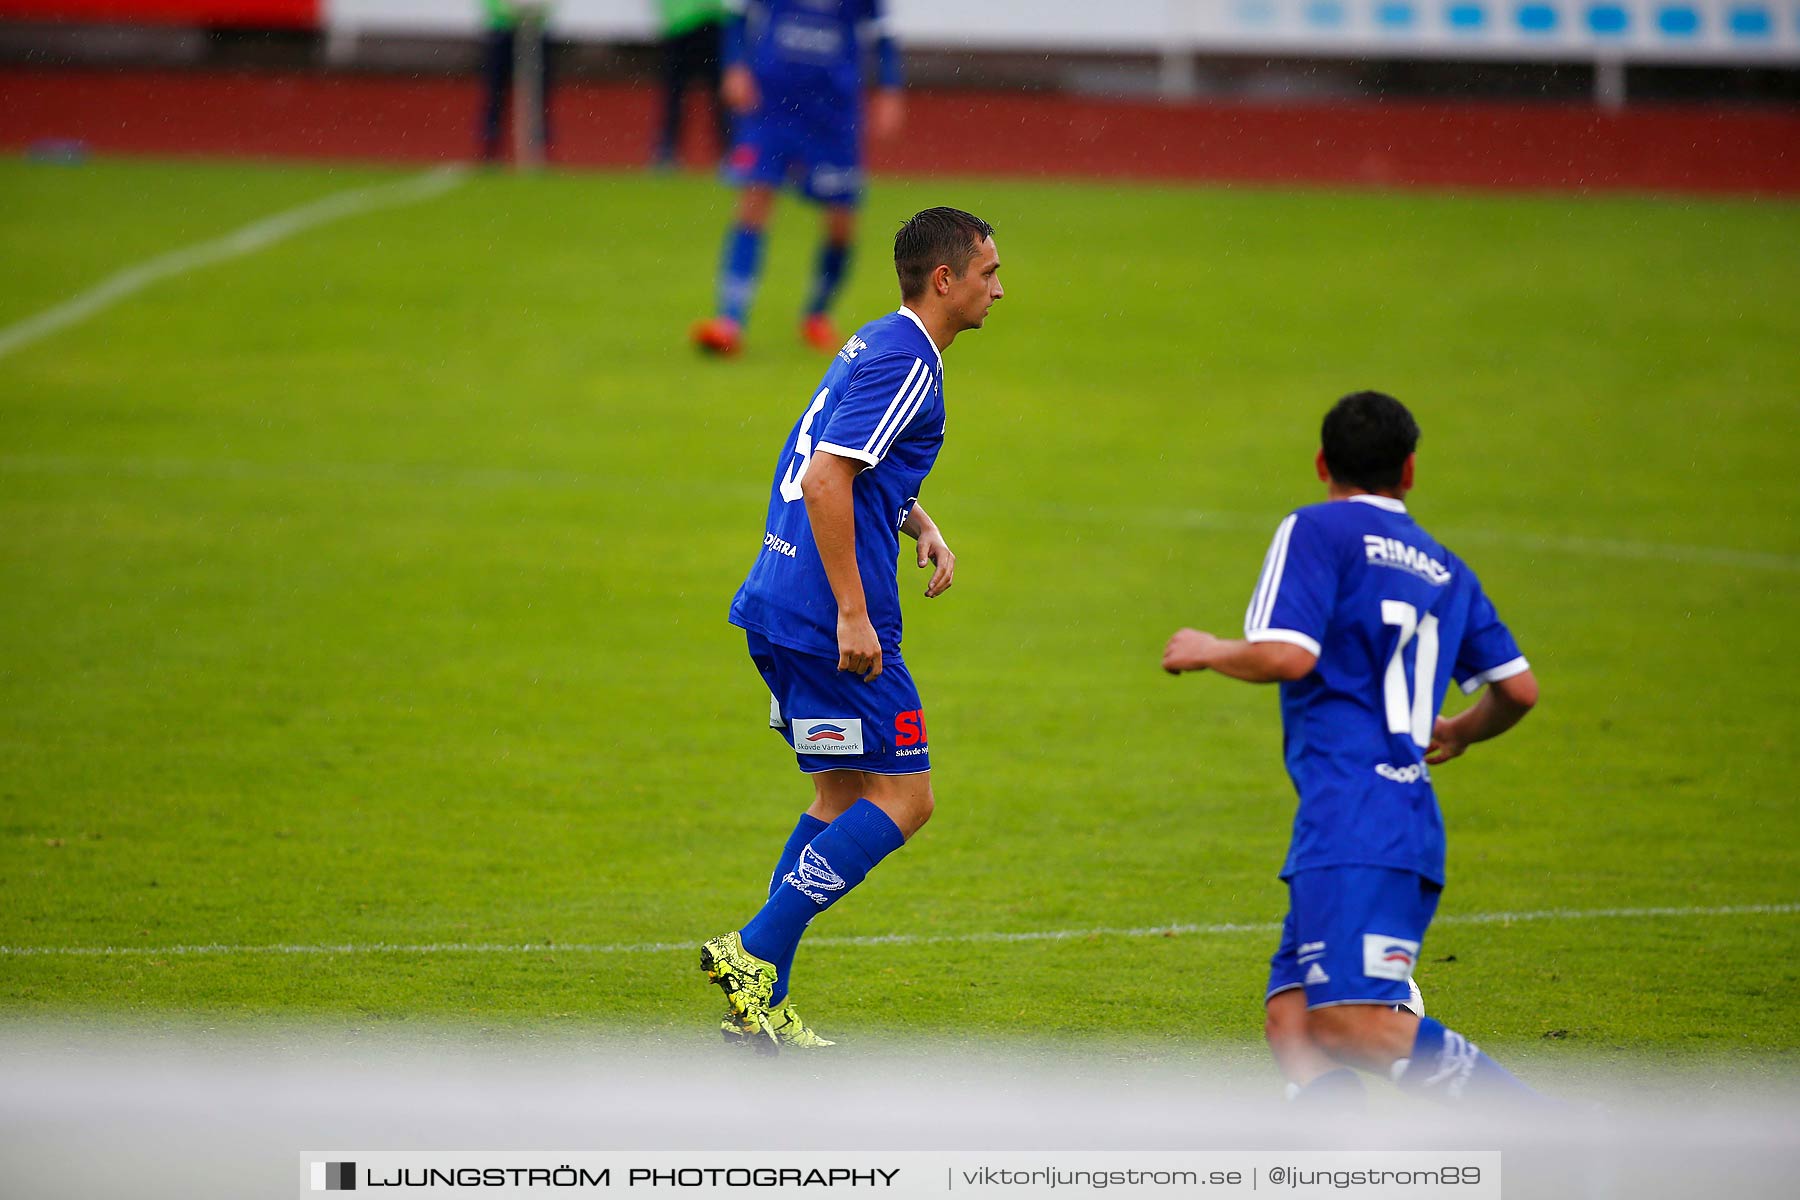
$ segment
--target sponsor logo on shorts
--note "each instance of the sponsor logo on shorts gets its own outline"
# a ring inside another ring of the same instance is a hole
[[[1410,979],[1419,948],[1419,942],[1382,934],[1363,934],[1364,972],[1367,977],[1402,981]]]
[[[1330,982],[1330,977],[1316,961],[1310,965],[1303,981],[1304,985],[1311,986],[1326,984]]]
[[[797,753],[823,755],[856,755],[865,752],[861,720],[849,718],[802,718],[791,721],[794,732],[794,747]]]
[[[922,746],[927,744],[926,726],[922,710],[910,710],[896,715],[894,725],[894,743],[895,747]]]
[[[1422,763],[1409,764],[1403,767],[1397,767],[1387,763],[1380,763],[1374,769],[1376,774],[1384,778],[1398,783],[1409,784],[1429,779],[1429,769]]]
[[[811,189],[816,195],[831,196],[852,193],[861,186],[861,171],[857,168],[821,164],[813,169],[811,176]]]

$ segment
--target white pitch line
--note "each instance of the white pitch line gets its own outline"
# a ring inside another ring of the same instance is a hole
[[[262,219],[216,239],[175,250],[119,272],[73,298],[0,330],[0,357],[85,320],[160,281],[227,260],[251,254],[301,232],[351,216],[428,200],[459,186],[469,175],[465,167],[443,166],[399,182],[343,191]]]
[[[169,956],[419,954],[534,954],[538,953],[655,954],[694,950],[698,940],[646,943],[448,943],[402,944],[379,943],[239,945],[205,944],[152,947],[36,947],[0,946],[0,957],[146,957]],[[1077,940],[1101,937],[1139,938],[1274,932],[1281,928],[1278,922],[1179,924],[1132,928],[1106,927],[1058,930],[930,935],[822,936],[806,939],[809,946],[897,946],[947,944],[997,944]],[[1654,907],[1577,910],[1561,909],[1438,916],[1433,925],[1485,925],[1529,922],[1656,918],[1696,918],[1800,914],[1800,903],[1781,904],[1708,907]]]

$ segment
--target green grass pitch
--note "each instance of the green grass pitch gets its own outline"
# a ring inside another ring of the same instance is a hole
[[[1476,566],[1538,669],[1545,701],[1521,730],[1440,771],[1452,880],[1419,973],[1434,1013],[1530,1067],[1581,1056],[1672,1055],[1792,1068],[1800,1041],[1796,584],[1800,584],[1798,208],[1749,201],[1170,188],[951,180],[878,183],[844,316],[863,320],[894,305],[886,237],[916,207],[954,202],[995,222],[1009,296],[948,354],[949,441],[924,498],[960,557],[957,587],[931,603],[906,563],[907,651],[930,711],[939,813],[929,828],[814,928],[794,989],[811,1021],[854,1048],[940,1037],[1068,1040],[1163,1057],[1201,1046],[1256,1055],[1268,932],[1094,933],[1054,940],[978,940],[986,935],[1274,923],[1285,903],[1276,874],[1292,813],[1273,691],[1156,670],[1162,640],[1180,624],[1235,629],[1275,522],[1322,493],[1310,473],[1319,415],[1343,391],[1380,386],[1412,404],[1425,430],[1413,511]],[[748,917],[807,789],[763,721],[767,699],[723,608],[757,549],[774,454],[822,368],[792,337],[816,226],[798,206],[780,210],[746,356],[703,362],[683,338],[705,309],[729,196],[704,178],[479,176],[441,199],[319,227],[246,258],[181,275],[0,360],[0,1015],[429,1020],[711,1038],[717,1004],[687,947]],[[77,169],[0,165],[1,329],[149,257],[389,173],[311,168],[105,162]],[[276,953],[257,947],[587,946],[583,949]],[[1671,914],[1477,922],[1484,913],[1647,909]],[[922,939],[873,949],[836,940],[893,934]]]

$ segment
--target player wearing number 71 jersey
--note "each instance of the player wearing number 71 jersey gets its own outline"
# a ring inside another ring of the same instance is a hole
[[[1536,703],[1537,685],[1525,659],[1471,570],[1412,519],[1402,498],[1412,486],[1418,427],[1404,405],[1382,393],[1360,392],[1341,399],[1325,417],[1316,468],[1330,499],[1296,511],[1280,522],[1246,615],[1244,640],[1224,640],[1187,628],[1173,635],[1162,662],[1170,673],[1207,669],[1252,682],[1280,681],[1285,760],[1300,800],[1283,875],[1291,901],[1268,984],[1265,1028],[1272,1049],[1297,1098],[1316,1099],[1362,1091],[1351,1066],[1389,1076],[1404,1088],[1451,1100],[1528,1099],[1536,1095],[1466,1039],[1432,1019],[1394,1008],[1409,997],[1408,980],[1445,882],[1445,839],[1429,769],[1510,728]],[[1468,692],[1488,688],[1475,706],[1448,720],[1437,715],[1452,677]]]
[[[942,446],[945,429],[942,353],[961,331],[978,328],[1002,293],[991,226],[960,209],[933,208],[914,215],[895,236],[895,261],[903,302],[898,310],[865,325],[842,346],[791,431],[777,460],[760,546],[748,576],[732,602],[729,619],[746,631],[750,656],[772,692],[770,724],[783,735],[815,793],[776,863],[765,905],[745,926],[704,943],[700,967],[724,990],[728,1008],[720,1028],[727,1041],[768,1051],[831,1045],[804,1026],[787,999],[795,951],[808,922],[860,883],[870,870],[924,824],[933,808],[924,708],[903,659],[896,566],[901,531],[917,540],[917,566],[934,568],[925,595],[936,596],[953,582],[955,558],[917,498]]]

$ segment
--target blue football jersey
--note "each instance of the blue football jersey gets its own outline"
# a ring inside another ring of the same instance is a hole
[[[1282,878],[1308,868],[1357,864],[1405,869],[1444,883],[1444,824],[1423,757],[1449,681],[1454,677],[1466,692],[1525,671],[1528,664],[1471,570],[1414,521],[1401,501],[1372,494],[1301,508],[1281,521],[1244,620],[1248,640],[1290,642],[1318,655],[1317,667],[1303,679],[1280,684],[1285,761],[1300,800]]]
[[[743,0],[745,60],[763,89],[765,106],[830,108],[848,106],[847,111],[860,107],[864,43],[880,33],[884,17],[882,0]]]
[[[730,622],[790,648],[837,659],[837,606],[815,543],[799,483],[814,453],[821,450],[868,464],[856,478],[853,492],[856,554],[869,616],[885,653],[897,652],[902,636],[897,574],[899,533],[942,446],[945,423],[941,356],[916,315],[904,307],[864,326],[840,349],[785,443],[776,467],[760,553],[730,606]]]

